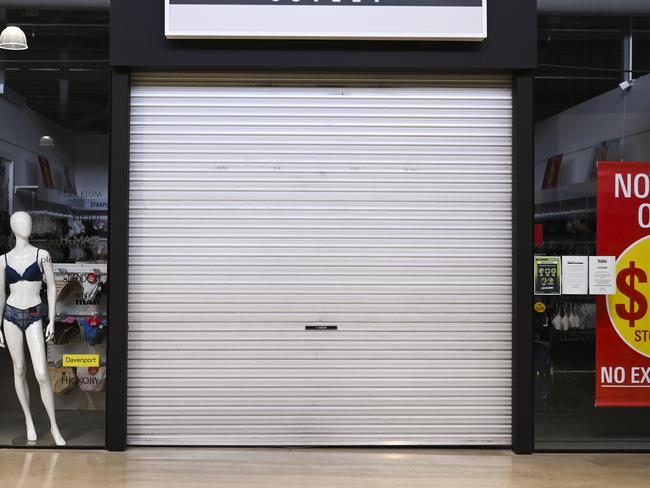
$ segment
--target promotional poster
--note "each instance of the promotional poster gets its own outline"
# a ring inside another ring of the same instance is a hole
[[[599,256],[616,256],[616,294],[598,297],[597,308],[596,407],[637,407],[650,405],[650,315],[648,310],[650,295],[650,163],[600,162],[598,166],[597,252]]]

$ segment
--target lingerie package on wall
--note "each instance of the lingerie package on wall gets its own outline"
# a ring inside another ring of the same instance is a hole
[[[48,349],[48,360],[52,368],[52,373],[61,376],[60,384],[66,381],[73,384],[66,390],[62,385],[57,396],[57,408],[77,410],[95,410],[103,407],[100,394],[104,393],[107,374],[106,359],[106,341],[108,326],[106,311],[107,265],[96,263],[53,263],[57,296],[55,331],[54,338]],[[87,355],[98,356],[99,367],[61,368],[65,355]],[[70,372],[63,378],[64,369],[72,369],[75,380],[70,380]]]
[[[54,269],[57,292],[57,317],[66,316],[82,316],[105,315],[106,307],[107,275],[107,264],[91,263],[63,264],[55,263]]]
[[[54,394],[58,396],[64,396],[74,389],[78,383],[78,378],[74,368],[64,367],[48,366],[48,373],[52,386]]]
[[[77,368],[77,375],[79,382],[79,386],[82,391],[96,393],[100,393],[105,391],[106,379],[106,366],[100,367]]]
[[[30,213],[33,220],[33,240],[38,241],[43,241],[41,245],[49,250],[52,257],[53,262],[62,263],[95,262],[106,262],[108,250],[108,224],[106,218],[97,216],[85,218],[48,211],[35,211]]]

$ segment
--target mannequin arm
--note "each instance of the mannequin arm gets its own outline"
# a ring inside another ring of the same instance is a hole
[[[41,255],[41,263],[44,274],[47,288],[48,310],[49,322],[46,327],[46,340],[49,341],[54,337],[54,329],[56,310],[56,292],[55,277],[51,258],[49,252],[43,251]]]
[[[5,262],[3,258],[0,262],[0,317],[4,317],[4,308],[6,300],[5,284]],[[4,348],[5,344],[2,329],[0,329],[0,348]],[[1,326],[4,321],[2,320]]]

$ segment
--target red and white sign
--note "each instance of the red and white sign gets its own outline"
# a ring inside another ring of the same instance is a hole
[[[650,406],[650,315],[649,311],[650,289],[650,163],[599,162],[598,167],[597,251],[599,256],[616,256],[616,294],[598,297],[597,311],[596,392],[596,407],[631,407]]]

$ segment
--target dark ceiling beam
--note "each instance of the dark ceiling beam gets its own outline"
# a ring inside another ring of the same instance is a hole
[[[646,0],[538,0],[538,12],[542,14],[573,14],[577,15],[608,14],[630,15],[641,14],[650,14],[650,3]],[[36,9],[66,9],[93,10],[97,9],[106,10],[110,9],[110,0],[2,0],[2,7],[7,8]]]
[[[104,24],[90,23],[46,23],[42,22],[38,23],[22,22],[15,22],[11,24],[24,28],[29,28],[50,29],[54,30],[61,29],[77,29],[81,28],[86,29],[92,29],[105,30],[109,29],[109,25],[105,23]],[[73,33],[78,36],[80,33]]]
[[[67,9],[86,10],[108,10],[110,7],[110,0],[2,0],[2,8],[29,9],[48,9],[63,10]]]
[[[28,68],[32,67],[43,66],[41,67],[50,66],[56,69],[56,65],[63,64],[62,61],[54,59],[27,59],[23,60],[15,59],[10,60],[3,60],[3,64],[6,66],[12,66],[14,65],[19,67],[24,66]],[[95,65],[99,64],[108,66],[109,59],[71,59],[65,62],[66,65],[72,67],[77,67],[81,65],[88,65],[90,64]]]
[[[65,68],[68,72],[68,78],[72,80],[93,80],[106,78],[109,71],[107,62],[104,66],[92,66],[80,68],[72,66],[68,68],[56,67],[54,68],[49,65],[40,66],[36,64],[28,66],[22,66],[10,65],[5,67],[5,71],[17,76],[21,74],[25,76],[58,77],[61,70]]]
[[[589,15],[637,15],[650,14],[650,2],[647,0],[537,0],[539,14]]]

